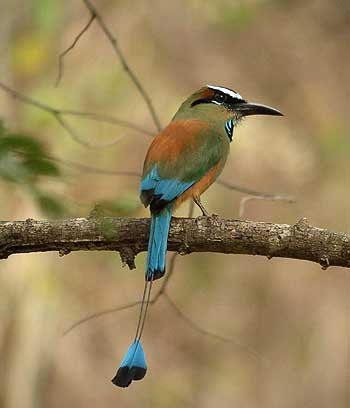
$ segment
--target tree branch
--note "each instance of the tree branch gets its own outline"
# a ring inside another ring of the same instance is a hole
[[[219,217],[200,217],[195,219],[191,218],[173,218],[169,235],[168,250],[176,251],[183,255],[192,252],[215,252],[229,254],[240,254],[261,255],[269,258],[278,257],[306,260],[318,263],[324,268],[331,266],[350,267],[350,234],[332,232],[311,226],[304,218],[294,225],[220,219]],[[29,219],[25,221],[0,221],[0,259],[6,259],[9,255],[20,253],[58,251],[61,256],[77,250],[108,250],[119,251],[123,262],[133,269],[135,255],[146,250],[149,232],[149,219],[119,218],[101,217],[103,218],[82,218],[59,221],[40,221]]]

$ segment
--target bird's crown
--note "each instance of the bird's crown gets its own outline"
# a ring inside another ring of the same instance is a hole
[[[233,109],[234,105],[244,103],[246,102],[239,93],[231,89],[224,87],[219,86],[207,85],[192,95],[193,102],[191,103],[191,107],[201,104],[206,103],[204,104],[210,103],[218,105],[222,105],[228,108]]]

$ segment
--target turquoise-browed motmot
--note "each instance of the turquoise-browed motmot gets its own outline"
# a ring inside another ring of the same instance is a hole
[[[226,162],[235,127],[242,117],[250,115],[283,115],[278,110],[261,104],[246,102],[239,93],[227,88],[207,85],[191,95],[181,106],[167,127],[156,136],[149,148],[144,163],[140,197],[143,204],[150,207],[151,215],[151,224],[146,265],[146,280],[137,330],[134,340],[127,352],[112,382],[116,385],[127,388],[133,380],[140,380],[145,376],[147,368],[143,348],[140,340],[143,329],[153,281],[162,277],[165,273],[167,242],[171,218],[174,211],[181,203],[190,198],[199,206],[205,216],[209,216],[200,200],[201,194],[217,179]]]

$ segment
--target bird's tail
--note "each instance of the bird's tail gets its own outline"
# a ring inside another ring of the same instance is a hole
[[[138,323],[134,340],[124,357],[116,374],[112,381],[116,385],[122,387],[128,387],[133,380],[140,380],[146,375],[147,367],[144,351],[140,340],[143,330],[148,308],[153,280],[161,278],[165,274],[167,242],[172,212],[172,208],[164,208],[159,212],[152,214],[151,226],[149,239],[148,250],[146,265],[145,283]]]
[[[148,247],[146,266],[146,281],[152,281],[160,278],[165,274],[166,259],[167,243],[170,224],[172,213],[172,208],[166,207],[159,212],[152,214],[151,226]]]

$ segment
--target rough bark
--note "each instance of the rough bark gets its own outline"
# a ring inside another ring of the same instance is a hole
[[[216,252],[228,254],[238,254],[261,255],[269,258],[276,257],[290,258],[313,261],[325,268],[332,266],[350,267],[350,234],[332,232],[311,226],[304,218],[294,225],[221,219],[217,217],[206,218],[201,217],[196,219],[182,218],[172,218],[168,244],[169,251],[177,251],[182,254],[193,252]],[[5,259],[11,254],[50,251],[58,251],[61,256],[77,250],[108,250],[119,251],[123,262],[134,268],[134,256],[142,251],[146,250],[150,224],[150,219],[116,218],[103,217],[99,218],[82,218],[59,221],[44,221],[29,219],[22,221],[0,221],[0,259]]]

